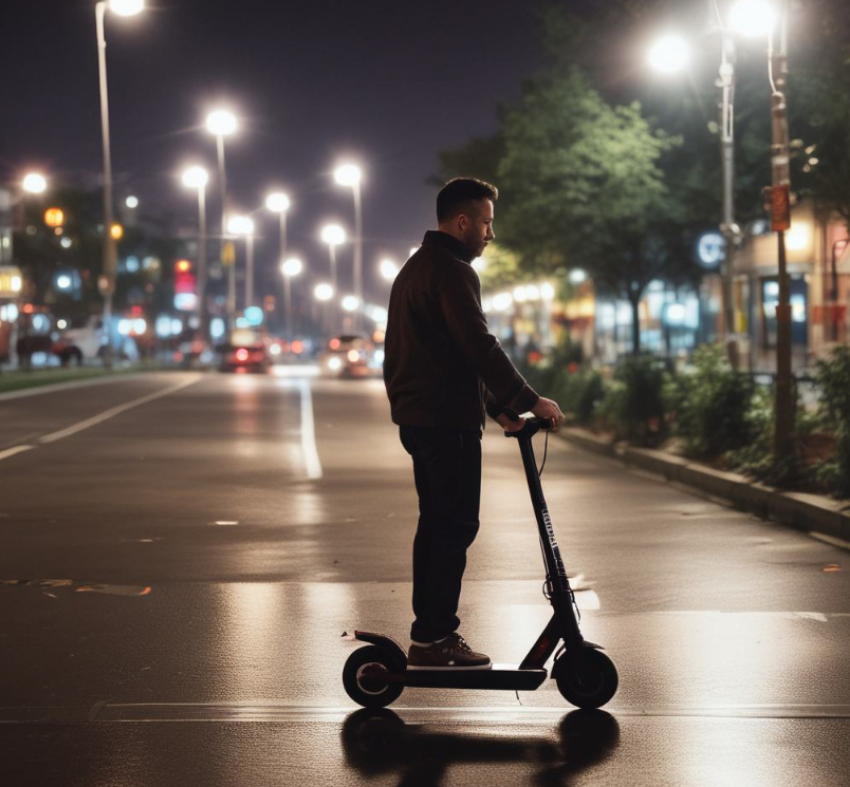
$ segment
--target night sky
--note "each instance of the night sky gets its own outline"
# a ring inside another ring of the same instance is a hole
[[[535,4],[516,0],[429,0],[425,2],[371,0],[304,3],[258,0],[149,0],[146,13],[129,19],[107,14],[108,70],[116,204],[131,192],[139,196],[144,214],[170,216],[176,225],[195,222],[195,201],[180,185],[179,172],[191,161],[216,169],[214,141],[201,126],[207,111],[221,101],[241,118],[242,131],[228,142],[228,185],[233,203],[246,212],[258,210],[257,267],[271,268],[277,255],[276,221],[260,207],[272,186],[285,189],[294,202],[289,221],[291,251],[298,251],[313,270],[327,270],[327,251],[316,241],[319,225],[334,218],[353,231],[351,192],[334,184],[330,171],[346,155],[363,164],[367,286],[380,298],[377,260],[386,253],[401,261],[432,224],[435,189],[424,182],[438,171],[437,152],[496,129],[495,107],[518,96],[521,82],[541,64]],[[94,0],[11,0],[4,3],[0,77],[0,178],[14,181],[25,169],[40,168],[50,178],[94,186],[101,167]],[[351,260],[350,246],[340,253],[342,282]],[[217,216],[216,185],[210,184],[210,215]]]

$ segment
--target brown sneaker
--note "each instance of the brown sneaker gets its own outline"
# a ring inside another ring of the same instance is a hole
[[[408,670],[423,670],[490,669],[492,665],[490,658],[483,654],[474,652],[458,633],[453,633],[444,639],[426,646],[411,644],[408,653]]]

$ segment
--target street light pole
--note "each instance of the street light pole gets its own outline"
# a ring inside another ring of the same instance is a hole
[[[221,262],[225,263],[224,252],[227,235],[227,188],[224,137],[234,133],[237,129],[237,122],[233,113],[225,109],[217,109],[207,115],[206,122],[207,130],[215,136],[217,153],[220,186],[221,206]],[[229,328],[233,328],[236,308],[235,260],[228,264],[228,283],[226,308]]]
[[[199,218],[198,251],[198,313],[201,333],[206,339],[207,333],[206,286],[207,279],[206,228],[205,189],[208,182],[208,172],[201,166],[191,166],[183,172],[182,179],[184,185],[197,191]]]
[[[776,460],[788,459],[794,453],[795,404],[791,359],[791,326],[790,281],[787,268],[785,231],[790,228],[790,210],[788,197],[790,192],[790,156],[788,132],[787,104],[784,92],[787,84],[788,64],[787,52],[788,14],[788,0],[781,0],[779,19],[779,47],[775,50],[771,31],[769,51],[772,92],[772,194],[774,209],[773,223],[778,242],[778,274],[779,292],[776,310],[777,328],[777,352],[775,412],[774,454]],[[783,209],[777,210],[777,204]]]
[[[721,230],[726,241],[721,280],[724,330],[729,362],[734,370],[738,370],[740,362],[735,316],[733,286],[736,254],[740,231],[735,221],[734,179],[735,175],[734,142],[734,102],[735,80],[734,60],[735,56],[734,43],[725,28],[721,28],[722,53],[718,84],[721,90],[721,125],[722,189],[722,219]]]
[[[246,309],[254,305],[254,243],[253,230],[246,235],[246,281],[245,304]]]
[[[279,192],[274,192],[269,194],[266,200],[266,208],[272,212],[279,214],[279,264],[282,266],[286,258],[286,220],[287,212],[291,205],[290,199],[285,193]],[[287,326],[291,325],[288,314],[290,306],[285,305],[286,311],[285,318]],[[285,280],[285,287],[288,288],[288,279]]]
[[[206,226],[205,184],[198,188],[199,229],[198,244],[198,274],[199,318],[202,337],[206,339],[208,335],[206,294],[207,274],[206,238],[207,231]]]
[[[95,9],[98,50],[99,84],[101,119],[103,171],[103,208],[104,224],[103,231],[101,291],[104,297],[103,323],[107,339],[105,365],[111,368],[113,359],[112,320],[112,312],[116,273],[116,247],[111,231],[113,221],[112,182],[107,81],[106,62],[105,17],[107,2],[97,2]]]
[[[351,186],[354,200],[355,218],[354,279],[354,286],[355,294],[358,299],[358,307],[353,314],[354,330],[358,330],[361,325],[361,316],[364,304],[363,289],[363,227],[361,189],[362,171],[356,164],[344,164],[335,170],[334,175],[336,182],[342,186]]]
[[[226,176],[225,149],[223,135],[217,133],[216,138],[217,158],[219,174],[220,188],[221,218],[221,244],[223,249],[227,236],[226,228],[227,218],[227,199]],[[235,260],[228,267],[226,310],[228,325],[232,328],[236,307],[235,268]]]
[[[292,258],[282,262],[280,268],[282,274],[284,279],[285,305],[287,340],[291,342],[294,334],[293,329],[292,300],[291,297],[291,279],[295,276],[299,275],[303,267],[302,261],[296,258]]]

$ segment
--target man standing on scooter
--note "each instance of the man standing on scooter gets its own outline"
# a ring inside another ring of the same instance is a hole
[[[508,431],[523,427],[518,415],[530,411],[536,416],[551,419],[556,430],[564,418],[556,402],[541,397],[529,387],[489,330],[481,304],[479,279],[471,264],[495,237],[493,228],[496,187],[469,177],[450,180],[437,195],[438,230],[426,232],[421,248],[409,259],[393,283],[386,336],[384,374],[393,422],[399,425],[401,442],[412,458],[420,514],[413,550],[413,607],[415,618],[412,627],[407,669],[490,669],[490,657],[473,651],[457,632],[460,623],[457,612],[467,552],[479,529],[481,470],[481,438],[486,412]]]

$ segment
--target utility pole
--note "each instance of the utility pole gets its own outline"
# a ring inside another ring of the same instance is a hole
[[[782,0],[780,9],[778,50],[773,47],[773,33],[769,52],[772,90],[772,192],[772,228],[777,232],[779,301],[776,309],[777,331],[777,358],[775,396],[774,459],[779,461],[793,456],[796,407],[794,384],[791,365],[791,326],[790,281],[787,268],[785,233],[790,227],[790,164],[786,91],[788,68],[787,44],[788,24],[788,0]]]
[[[722,46],[722,58],[719,70],[718,85],[721,91],[721,122],[722,196],[722,217],[721,230],[726,242],[721,276],[723,319],[728,358],[733,370],[739,370],[740,360],[736,328],[733,290],[735,259],[741,230],[735,222],[734,178],[735,174],[734,149],[734,107],[735,75],[734,64],[735,56],[734,43],[728,32],[724,28],[721,32]]]

